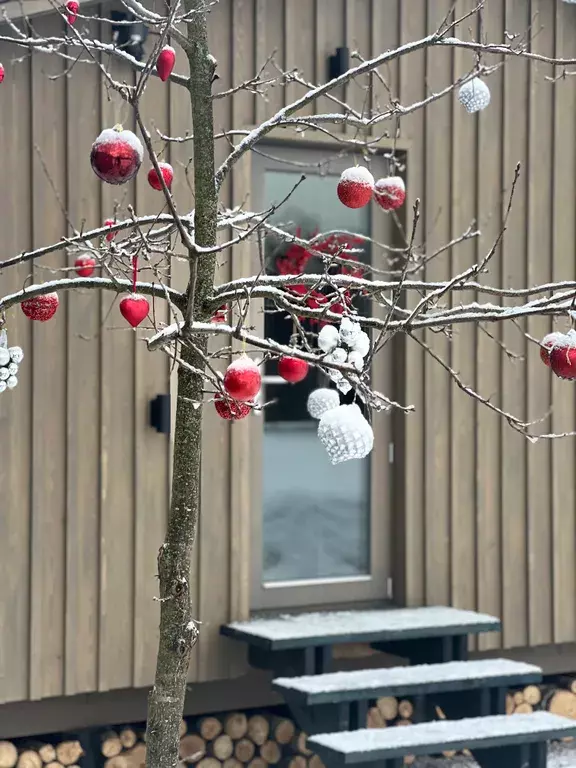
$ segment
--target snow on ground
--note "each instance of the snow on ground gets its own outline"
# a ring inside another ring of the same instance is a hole
[[[576,768],[576,743],[564,744],[555,744],[550,745],[548,757],[548,768]],[[478,768],[478,764],[469,758],[460,756],[450,760],[446,759],[418,758],[413,765],[416,768]]]

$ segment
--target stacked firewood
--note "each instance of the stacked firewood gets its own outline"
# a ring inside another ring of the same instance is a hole
[[[239,712],[235,712],[219,717],[212,716],[201,718],[180,740],[180,758],[183,764],[194,765],[198,768],[240,768],[264,768],[281,763],[289,768],[322,768],[322,762],[306,746],[306,734],[298,729],[291,719],[263,713],[250,715]]]
[[[61,741],[54,744],[23,740],[17,745],[10,741],[0,741],[0,768],[78,768],[78,764],[84,752],[79,741],[71,739]]]
[[[506,714],[527,713],[539,710],[543,710],[572,719],[576,719],[576,676],[560,676],[554,684],[529,685],[521,689],[509,692],[506,697]],[[563,741],[572,741],[573,737],[566,737]]]
[[[281,763],[288,768],[323,768],[323,762],[306,747],[306,734],[296,728],[293,720],[264,713],[248,715],[239,711],[218,716],[208,716],[188,721],[182,720],[180,728],[180,768],[190,765],[200,768],[264,768]],[[146,757],[145,734],[131,728],[125,728],[119,731],[106,731],[101,738],[101,750],[104,761],[104,768],[144,768]]]

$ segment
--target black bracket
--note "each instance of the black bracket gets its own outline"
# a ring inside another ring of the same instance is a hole
[[[150,411],[149,418],[151,427],[155,428],[157,432],[164,434],[170,434],[171,426],[171,399],[170,394],[160,394],[150,401]]]
[[[349,49],[346,47],[338,47],[334,55],[331,55],[328,60],[328,74],[329,80],[337,78],[349,69]]]

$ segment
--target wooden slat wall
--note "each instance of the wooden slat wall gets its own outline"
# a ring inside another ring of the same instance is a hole
[[[112,297],[79,292],[65,297],[53,323],[31,326],[16,309],[9,313],[9,337],[27,351],[18,390],[0,399],[2,514],[0,518],[0,702],[150,684],[153,675],[158,614],[155,558],[167,514],[170,441],[147,427],[149,398],[174,388],[166,358],[148,354],[138,334],[125,329]],[[396,597],[409,605],[443,602],[503,615],[504,633],[479,640],[479,648],[576,641],[576,501],[571,482],[574,442],[528,444],[495,415],[465,397],[416,343],[408,341],[404,354],[405,390],[402,400],[416,405],[416,414],[402,421],[397,483],[398,538],[403,554],[396,580]],[[497,236],[517,161],[524,164],[508,229],[486,281],[509,286],[574,277],[576,153],[573,143],[576,78],[554,85],[544,80],[550,69],[513,60],[489,77],[493,103],[480,117],[469,117],[451,97],[403,119],[401,136],[410,143],[408,204],[422,200],[420,238],[431,251],[477,221],[483,237],[451,251],[427,267],[427,277],[439,280],[479,260]],[[127,109],[104,86],[95,67],[75,68],[72,77],[46,78],[64,71],[61,61],[34,55],[11,68],[13,52],[0,45],[0,56],[9,71],[0,93],[0,150],[9,185],[0,186],[1,258],[69,232],[58,198],[67,206],[73,227],[92,226],[113,214],[115,201],[148,213],[159,199],[142,178],[126,189],[104,188],[87,165],[90,144],[102,127],[130,118]],[[300,68],[308,79],[325,80],[328,56],[343,44],[367,57],[431,31],[453,4],[449,0],[223,0],[211,9],[210,35],[223,89],[250,77],[273,50],[279,66]],[[250,498],[245,460],[247,434],[208,415],[204,441],[203,513],[192,570],[193,598],[202,632],[192,665],[190,681],[226,677],[239,667],[218,635],[220,622],[247,614],[249,573],[242,553],[249,548],[244,509]],[[576,405],[571,386],[551,378],[516,327],[488,329],[497,342],[479,329],[458,328],[453,343],[430,331],[421,338],[486,396],[527,419],[544,414],[553,395],[556,408],[544,426],[559,432],[574,429]],[[486,39],[501,41],[504,29],[524,32],[535,19],[532,50],[576,57],[576,9],[557,0],[488,0],[483,29]],[[469,69],[474,60],[463,51],[419,51],[381,72],[404,105],[419,100]],[[267,101],[244,92],[216,105],[216,129],[247,126],[265,118],[303,90],[296,85],[271,88]],[[182,137],[190,127],[190,107],[183,89],[153,81],[143,109],[161,131]],[[176,170],[175,192],[181,211],[193,207],[193,193],[186,175],[193,149],[183,142],[166,151]],[[247,167],[241,167],[224,190],[224,201],[238,203],[249,191]],[[70,262],[60,252],[34,266],[36,280]],[[238,248],[234,259],[222,266],[221,279],[241,273],[251,254]],[[2,292],[19,287],[29,271],[24,267],[2,275]],[[34,23],[40,34],[58,31],[60,21],[44,16]],[[184,285],[187,266],[177,261],[170,276],[173,284]],[[531,320],[526,329],[539,336],[552,327],[548,321]],[[345,95],[358,107],[365,95],[353,84]],[[387,92],[376,80],[373,100],[385,104]],[[457,0],[458,16],[474,6],[473,0]],[[508,361],[497,343],[526,359]],[[186,72],[186,60],[178,51],[177,70]],[[226,141],[220,141],[216,160],[226,153]],[[127,69],[115,69],[119,77],[134,78]],[[468,20],[456,33],[470,36]],[[332,109],[325,100],[310,111]],[[157,301],[158,318],[169,319]],[[57,128],[46,131],[48,114]]]

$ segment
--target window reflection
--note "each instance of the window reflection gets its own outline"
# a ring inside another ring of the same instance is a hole
[[[329,386],[329,380],[314,367],[303,382],[294,385],[269,382],[262,395],[266,401],[275,400],[265,410],[263,458],[263,577],[265,582],[355,576],[369,573],[370,500],[369,495],[369,459],[332,466],[316,435],[317,423],[307,414],[306,403],[309,392],[320,386]],[[341,206],[334,193],[339,175],[308,176],[270,221],[306,239],[317,234],[339,230],[368,235],[370,231],[370,207],[354,210]],[[269,235],[265,244],[266,269],[269,274],[318,272],[320,263],[315,257],[308,258],[299,245],[284,243]],[[292,191],[301,176],[300,172],[268,170],[265,175],[265,205],[278,203]],[[293,329],[292,320],[266,304],[265,335],[283,344],[289,344]],[[313,295],[308,298],[320,305],[327,303],[337,311],[348,300],[346,296]],[[307,333],[318,333],[319,321],[301,318],[301,325]],[[277,363],[269,360],[265,366],[265,377],[277,376]],[[334,246],[333,238],[326,237],[322,242],[327,250]],[[366,263],[369,254],[363,253],[358,260]],[[346,267],[352,272],[355,268],[353,264]],[[354,247],[362,247],[363,243],[354,243]]]

